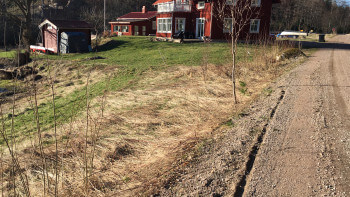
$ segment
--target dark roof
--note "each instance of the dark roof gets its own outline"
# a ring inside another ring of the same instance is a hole
[[[93,29],[93,26],[88,23],[84,21],[72,20],[52,20],[46,19],[43,23],[38,26],[41,27],[44,25],[49,23],[57,27],[57,28],[74,29]]]
[[[51,22],[59,28],[64,28],[77,29],[82,28],[87,29],[94,28],[90,24],[84,21],[70,20],[50,20]]]
[[[117,20],[121,20],[136,19],[149,19],[155,17],[157,15],[157,11],[148,11],[144,13],[142,12],[132,12],[117,18]]]

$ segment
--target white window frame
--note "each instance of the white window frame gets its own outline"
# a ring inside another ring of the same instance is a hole
[[[119,32],[119,27],[121,26],[115,25],[113,27],[113,32]]]
[[[179,32],[180,31],[178,28],[178,22],[181,20],[183,23],[183,30],[181,30],[181,31],[185,32],[186,28],[186,18],[175,18],[175,33]]]
[[[199,1],[197,5],[197,9],[205,9],[205,1]],[[202,5],[201,6],[201,4],[202,4]]]
[[[233,29],[232,24],[232,18],[224,18],[223,31],[223,33],[232,33]],[[229,26],[228,29],[225,25],[227,20],[228,22],[229,21]]]
[[[172,18],[157,18],[157,32],[160,33],[171,33],[172,31]],[[163,27],[165,27],[165,31],[164,29]],[[169,22],[170,19],[170,24]],[[169,28],[170,26],[170,30]]]
[[[250,33],[259,33],[260,31],[260,19],[251,19],[250,22]],[[258,30],[252,30],[253,25],[256,21],[257,23],[257,28],[256,29]]]
[[[205,18],[196,18],[196,32],[195,37],[198,38],[203,39],[201,38],[205,36],[205,26],[206,22]],[[198,27],[200,21],[200,24],[203,24],[203,28],[199,29]],[[198,34],[203,33],[203,35],[201,36]]]
[[[122,25],[121,28],[121,32],[125,33],[129,33],[129,26],[127,25]]]
[[[260,7],[261,5],[261,0],[251,0],[251,7]]]

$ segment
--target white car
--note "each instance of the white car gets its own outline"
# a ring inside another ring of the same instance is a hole
[[[299,38],[297,37],[301,36],[305,38],[307,35],[308,37],[308,33],[303,32],[299,31],[284,31],[276,36],[279,38]]]

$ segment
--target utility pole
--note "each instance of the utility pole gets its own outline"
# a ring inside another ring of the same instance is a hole
[[[104,0],[104,31],[106,31],[106,0]]]

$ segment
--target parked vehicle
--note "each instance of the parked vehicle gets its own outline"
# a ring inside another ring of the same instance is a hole
[[[300,31],[284,31],[276,36],[278,37],[276,38],[293,38],[295,39],[301,37],[306,38],[308,35],[308,33]]]

